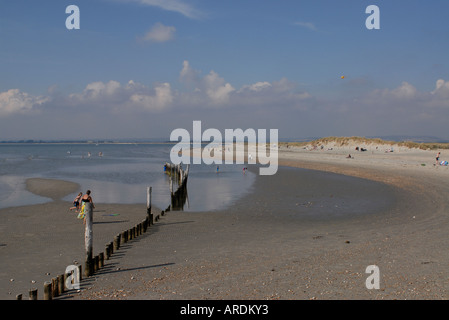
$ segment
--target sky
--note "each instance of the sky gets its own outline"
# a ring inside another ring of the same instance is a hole
[[[449,118],[449,2],[445,0],[424,1],[420,0],[285,0],[279,1],[257,0],[69,0],[14,1],[0,0],[0,140],[41,139],[47,140],[72,139],[169,139],[171,132],[178,127],[192,132],[193,121],[201,121],[202,129],[278,129],[280,140],[333,136],[431,136],[449,140],[448,122]],[[79,8],[79,20],[75,19],[72,11],[65,12],[71,4]],[[366,21],[378,23],[379,29],[368,29]],[[70,24],[79,21],[79,29],[67,28],[66,19]],[[378,7],[378,15],[366,10],[371,4]]]

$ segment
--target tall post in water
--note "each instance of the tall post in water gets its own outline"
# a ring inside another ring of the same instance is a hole
[[[85,249],[86,253],[85,270],[85,275],[90,277],[93,273],[93,227],[92,229],[93,221],[93,216],[92,203],[88,202],[85,205]]]

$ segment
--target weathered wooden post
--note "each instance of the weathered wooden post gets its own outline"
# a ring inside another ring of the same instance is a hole
[[[120,245],[120,239],[118,235],[117,234],[114,238],[113,242],[114,244],[114,251],[117,251],[119,249]]]
[[[99,256],[97,255],[93,258],[94,272],[94,273],[98,271],[99,267]]]
[[[147,187],[147,212],[149,219],[149,227],[152,223],[153,225],[152,205],[152,187]]]
[[[53,295],[52,291],[52,282],[48,281],[44,283],[44,300],[52,300]]]
[[[52,287],[52,296],[54,297],[58,297],[59,295],[59,291],[58,278],[53,278],[51,279]]]
[[[58,276],[58,287],[59,285],[58,289],[60,295],[61,294],[65,291],[64,284],[64,276],[65,275],[61,274],[59,275]]]
[[[99,268],[103,268],[104,266],[104,254],[105,253],[101,252],[99,254]]]
[[[72,280],[73,278],[72,274],[74,274],[74,270],[69,271],[71,272],[65,272],[63,276],[64,291],[70,289],[70,285],[72,284]],[[67,279],[70,279],[70,283],[68,285],[67,283]]]
[[[109,260],[110,256],[110,250],[109,245],[106,245],[105,247],[105,251],[104,251],[105,253],[104,258],[105,256],[105,260]]]
[[[38,300],[38,290],[35,288],[31,289],[30,288],[29,295],[29,300]]]
[[[92,275],[94,266],[93,263],[93,227],[92,229],[93,222],[93,218],[92,203],[86,201],[85,206],[85,249],[86,253],[85,268],[85,275],[88,277]]]

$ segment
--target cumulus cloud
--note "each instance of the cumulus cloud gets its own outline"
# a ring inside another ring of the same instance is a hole
[[[173,101],[173,96],[170,83],[163,83],[158,85],[154,87],[155,94],[153,95],[136,93],[131,95],[129,99],[129,104],[132,107],[138,107],[145,110],[157,111],[161,111],[166,108],[170,107]]]
[[[436,88],[430,93],[440,99],[449,99],[449,81],[446,81],[442,79],[438,79],[436,83]]]
[[[179,77],[181,82],[185,84],[189,88],[194,88],[194,92],[184,93],[185,98],[189,101],[196,103],[202,102],[203,105],[216,106],[222,106],[228,103],[231,95],[236,89],[229,83],[228,83],[214,71],[212,69],[206,76],[202,76],[200,72],[191,67],[188,61],[184,61],[183,66]]]
[[[382,95],[385,97],[391,97],[395,99],[411,99],[415,98],[418,93],[417,89],[412,85],[407,82],[403,82],[400,86],[392,90],[385,89],[387,90],[382,91]]]
[[[0,93],[0,116],[5,116],[17,113],[22,114],[26,114],[35,111],[37,107],[50,100],[50,97],[38,96],[32,96],[25,92],[22,92],[18,89],[11,89],[7,91]]]
[[[152,88],[130,80],[125,86],[116,81],[112,80],[106,83],[100,81],[88,84],[84,90],[80,93],[69,94],[70,104],[75,106],[106,107],[115,113],[132,110],[139,110],[159,112],[164,109],[169,108],[173,100],[173,96],[170,83],[165,83],[157,84]]]
[[[437,127],[445,127],[445,122],[449,115],[449,81],[438,79],[432,90],[421,90],[406,80],[392,88],[378,88],[367,93],[363,92],[338,97],[320,96],[306,90],[301,85],[286,78],[275,81],[261,80],[237,86],[228,81],[214,70],[204,73],[193,68],[187,60],[182,63],[177,84],[165,82],[150,85],[133,81],[122,83],[115,80],[105,81],[97,81],[89,83],[79,92],[64,95],[51,87],[44,96],[33,96],[16,88],[0,93],[0,118],[4,118],[2,126],[8,122],[7,115],[35,114],[48,124],[53,118],[55,123],[68,121],[81,112],[87,111],[98,121],[103,121],[99,126],[111,121],[122,124],[128,122],[128,130],[137,130],[132,124],[149,114],[150,119],[162,118],[171,113],[181,116],[172,118],[179,122],[191,117],[209,119],[213,121],[231,123],[235,127],[238,121],[244,121],[252,127],[256,123],[263,123],[272,127],[274,120],[279,128],[289,128],[293,135],[298,130],[315,130],[309,135],[334,134],[341,133],[373,135],[379,132],[398,134],[419,128],[427,129]]]
[[[141,39],[142,41],[155,42],[166,42],[172,40],[176,31],[176,28],[172,26],[166,26],[161,23],[156,23]]]

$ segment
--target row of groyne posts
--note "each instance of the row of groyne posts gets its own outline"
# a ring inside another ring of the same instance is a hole
[[[91,203],[86,203],[85,210],[85,254],[84,273],[82,265],[74,265],[67,267],[66,272],[53,278],[49,281],[44,282],[43,295],[43,300],[51,300],[70,290],[79,290],[81,282],[84,277],[88,278],[104,267],[105,261],[110,259],[112,255],[120,249],[121,244],[128,242],[147,232],[148,228],[156,222],[168,211],[176,209],[180,202],[181,195],[186,193],[186,188],[188,173],[188,165],[187,170],[183,170],[181,166],[177,166],[170,164],[166,164],[164,168],[165,172],[170,174],[170,182],[171,204],[158,215],[153,216],[152,209],[152,187],[147,187],[147,214],[145,219],[131,228],[123,231],[115,236],[112,241],[105,245],[104,251],[94,256],[93,253],[93,210]],[[38,300],[38,288],[32,288],[29,292],[29,300]],[[173,178],[178,179],[178,186],[177,190],[173,191]],[[17,294],[16,300],[23,300],[22,294]]]
[[[186,170],[183,169],[181,164],[173,165],[175,164],[166,163],[164,167],[164,172],[168,175],[170,179],[169,181],[171,197],[171,205],[165,210],[167,211],[171,209],[174,210],[183,210],[187,199],[187,181],[189,173],[189,165],[187,165]],[[177,184],[177,187],[175,191],[175,184]]]

